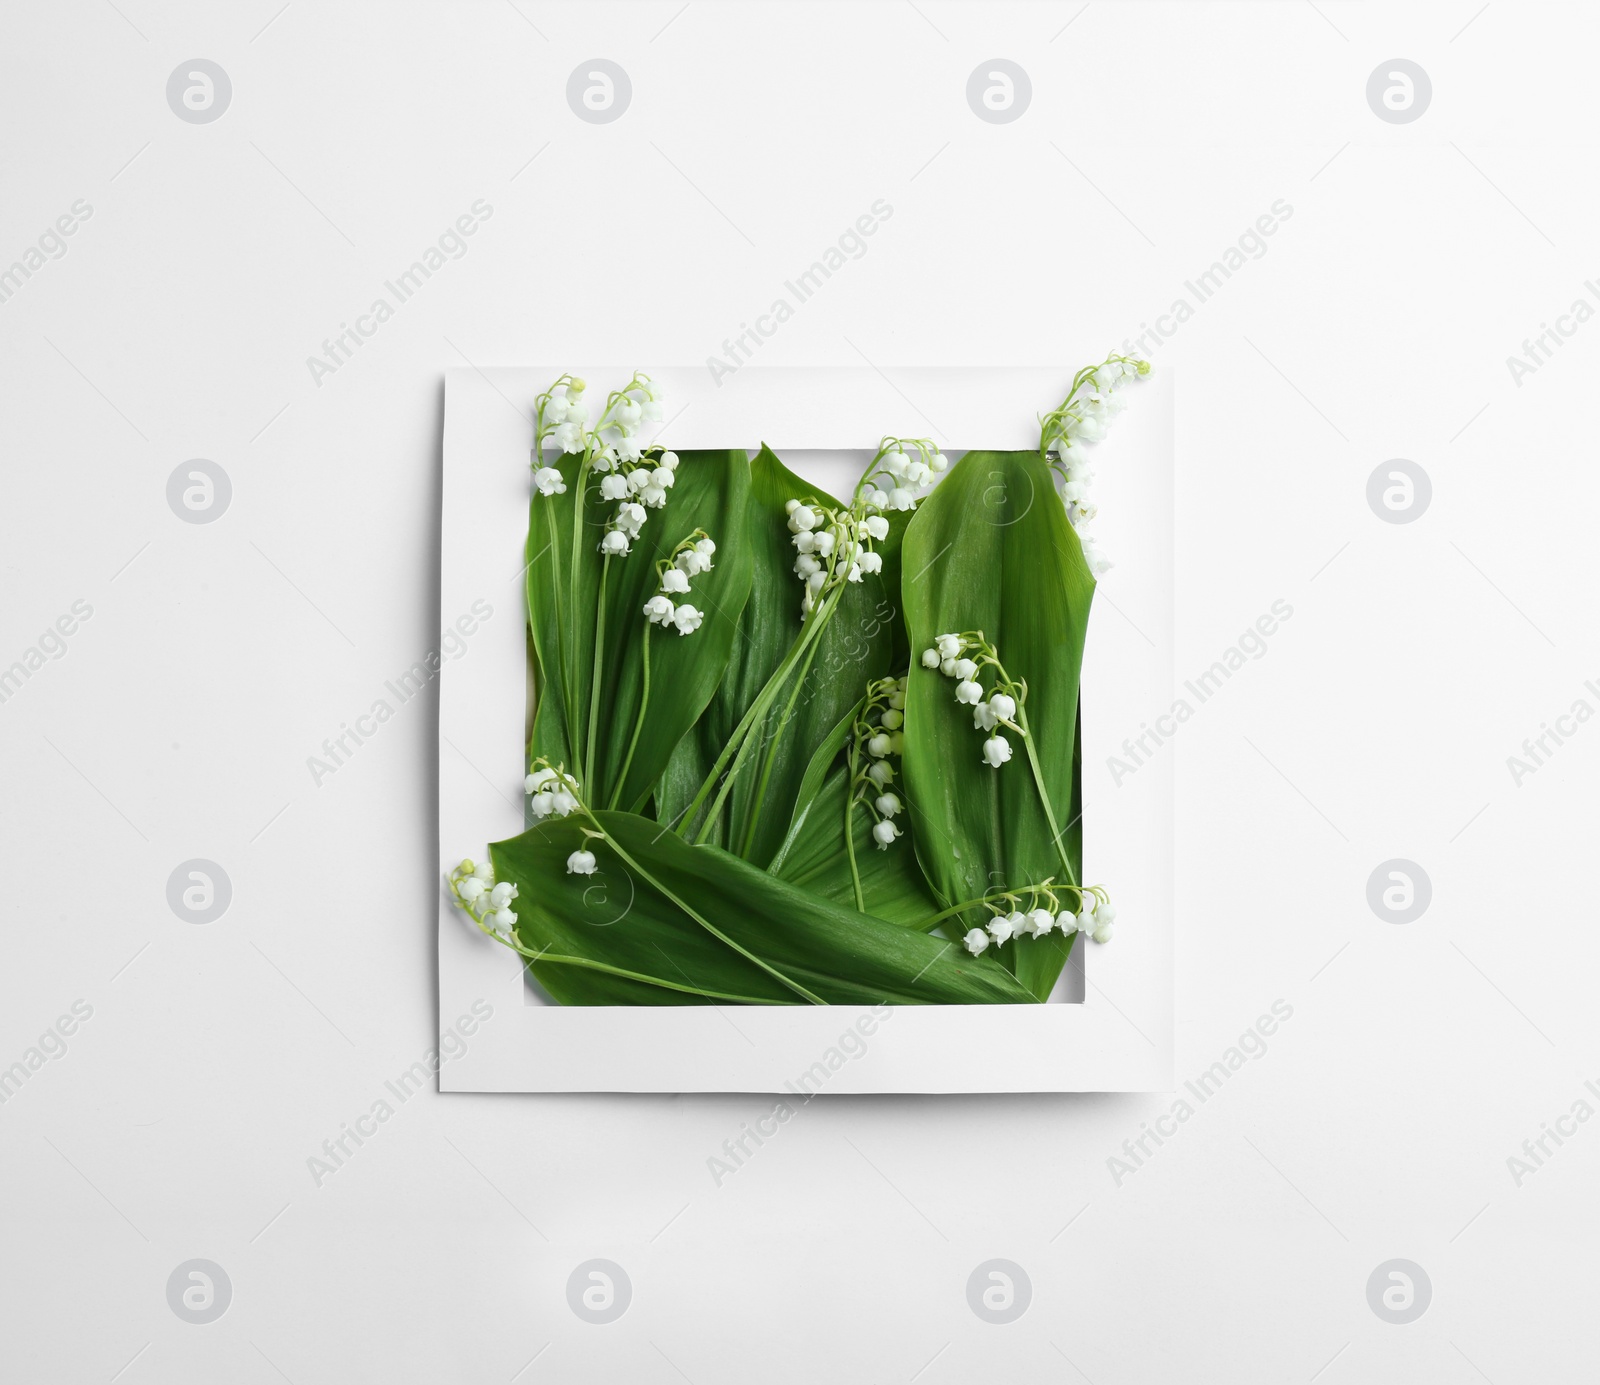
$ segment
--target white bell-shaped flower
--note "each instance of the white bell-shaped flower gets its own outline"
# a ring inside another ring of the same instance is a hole
[[[963,642],[960,636],[955,634],[942,634],[937,637],[935,643],[942,658],[955,659],[961,654],[963,647]]]
[[[626,555],[629,551],[628,535],[620,530],[614,529],[609,531],[603,536],[600,547],[602,553],[611,556]]]
[[[1010,743],[1002,735],[996,735],[984,741],[982,753],[984,762],[994,769],[1006,763],[1012,758],[1012,749]]]
[[[998,692],[989,697],[988,708],[997,721],[1009,721],[1014,719],[1016,712],[1016,702],[1010,695]]]
[[[881,554],[875,551],[868,551],[860,554],[858,564],[862,571],[870,575],[876,575],[882,572],[883,561]]]
[[[568,873],[587,875],[595,873],[597,866],[596,858],[592,852],[585,850],[579,850],[570,854],[566,862],[566,868]]]
[[[691,589],[687,574],[677,567],[664,570],[661,580],[661,590],[666,593],[686,593]]]
[[[685,603],[677,607],[673,616],[673,622],[681,636],[686,636],[699,629],[703,621],[703,613],[692,605]]]
[[[990,935],[982,929],[975,928],[968,931],[964,936],[963,943],[966,949],[975,956],[980,954],[990,945]]]
[[[624,476],[617,474],[608,474],[602,478],[600,490],[602,498],[608,501],[624,499],[630,492],[628,482]]]
[[[983,691],[981,685],[971,679],[967,679],[958,683],[955,692],[956,701],[961,704],[968,705],[975,705],[983,700]]]
[[[541,496],[565,493],[567,489],[564,479],[559,471],[551,467],[540,467],[534,472],[533,483]]]
[[[872,831],[873,837],[879,849],[886,849],[895,839],[901,835],[900,828],[891,820],[885,819],[874,824]]]
[[[890,793],[885,793],[877,798],[874,805],[877,811],[885,818],[892,818],[902,810],[902,805],[897,795]]]
[[[665,595],[658,594],[649,599],[642,609],[650,622],[665,626],[673,622],[675,611],[674,603]]]
[[[880,788],[893,781],[895,774],[893,766],[885,760],[879,760],[869,766],[866,772],[869,779]]]

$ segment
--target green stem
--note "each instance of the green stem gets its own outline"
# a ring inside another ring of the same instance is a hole
[[[800,670],[782,717],[773,733],[761,774],[748,811],[748,821],[744,841],[739,853],[747,858],[754,839],[760,808],[774,768],[783,733],[793,714],[795,705],[803,688],[820,642],[814,641]]]
[[[696,845],[704,842],[719,819],[732,789],[744,767],[748,753],[757,741],[751,734],[754,727],[761,724],[802,656],[806,657],[809,667],[809,653],[837,607],[842,593],[842,583],[840,592],[833,597],[830,604],[816,608],[789,654],[767,683],[719,759],[718,766],[724,763],[735,742],[739,742],[733,761],[696,840]],[[718,773],[715,766],[685,818],[685,823],[692,821],[693,811]]]
[[[817,633],[817,623],[808,624],[768,680],[737,726],[688,807],[683,813],[678,830],[686,839],[692,829],[696,815],[726,769],[730,759],[743,750],[750,730],[757,719],[764,716],[798,658]],[[720,812],[721,800],[720,796],[715,809]]]
[[[587,745],[583,785],[594,784],[596,738],[603,667],[607,580],[611,558],[608,554],[603,559],[596,613],[591,691],[587,733]]]
[[[809,1003],[820,1005],[827,1003],[817,995],[735,941],[716,927],[690,904],[643,868],[594,820],[600,836],[615,850],[622,861],[642,879],[692,918],[716,938],[758,966]]]
[[[852,747],[849,760],[850,782],[845,812],[845,839],[857,908],[862,914],[866,912],[863,889],[859,873],[853,841],[853,816],[856,800],[855,789],[859,759],[859,737],[852,734]]]
[[[571,600],[569,617],[561,623],[564,632],[570,624],[573,647],[571,655],[565,662],[567,712],[570,720],[570,740],[574,772],[578,770],[583,742],[578,722],[580,709],[576,644],[577,632],[577,614],[580,609],[579,592],[585,521],[586,484],[590,468],[590,459],[586,450],[580,463],[574,486],[573,534],[568,576]]]
[[[608,807],[615,809],[627,778],[644,723],[650,694],[650,650],[651,623],[646,622],[643,643],[643,655],[642,696],[638,715],[623,765],[613,788]]]
[[[1058,828],[1040,764],[1035,749],[1033,736],[1029,728],[1024,707],[1018,699],[1017,723],[1022,732],[1022,737],[1042,807],[1069,885],[1076,888],[1078,881],[1070,860],[1061,830]]]

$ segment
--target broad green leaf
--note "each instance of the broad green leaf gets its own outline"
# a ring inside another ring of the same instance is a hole
[[[1078,754],[1079,676],[1094,582],[1044,461],[1032,452],[969,452],[921,506],[907,531],[902,588],[913,657],[905,727],[904,783],[920,861],[946,907],[977,898],[992,890],[1082,877]],[[1051,830],[1024,744],[1010,732],[1014,758],[997,771],[981,761],[982,732],[974,729],[971,710],[954,702],[954,681],[920,665],[919,655],[939,634],[983,630],[1012,678],[1027,683],[1025,710],[1057,833]],[[998,953],[1037,998],[1046,999],[1070,950],[1072,941],[1052,935],[1006,944]],[[988,915],[977,909],[949,922],[950,931],[982,924]]]
[[[806,769],[814,752],[865,690],[866,683],[889,672],[898,606],[881,575],[850,585],[799,676],[793,677],[753,735],[753,742],[723,811],[707,839],[761,865],[771,860],[785,836]],[[752,588],[721,686],[691,735],[681,742],[663,783],[657,814],[664,821],[678,823],[741,721],[801,635],[801,584],[793,571],[796,557],[784,507],[788,499],[811,497],[833,509],[841,502],[789,471],[765,445],[751,464],[750,528],[754,559]],[[698,836],[704,815],[688,826],[688,836]]]
[[[856,908],[855,881],[845,839],[845,812],[849,774],[842,761],[829,773],[820,792],[808,803],[777,872],[782,878],[845,907]],[[855,867],[867,913],[901,926],[918,927],[943,908],[924,876],[909,835],[881,849],[871,836],[873,818],[864,805],[858,804],[850,815]]]
[[[594,818],[606,839],[586,843],[598,859],[595,875],[569,875],[564,862],[585,840],[577,817],[546,821],[517,837],[490,847],[497,878],[517,885],[518,941],[531,952],[589,963],[626,980],[695,992],[708,1000],[752,1003],[903,1004],[1028,1003],[1034,997],[991,958],[973,958],[947,940],[891,924],[820,898],[711,845],[691,846],[658,823],[629,813],[601,811]],[[553,983],[573,984],[564,972]]]

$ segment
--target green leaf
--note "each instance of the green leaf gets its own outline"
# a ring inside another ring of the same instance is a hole
[[[628,813],[600,811],[593,818],[606,839],[586,839],[579,816],[546,821],[515,838],[490,846],[497,878],[517,885],[518,942],[530,952],[568,960],[551,966],[584,963],[625,980],[681,990],[707,1000],[744,1003],[911,1004],[1029,1003],[1033,997],[991,958],[973,958],[951,942],[846,909],[783,881],[714,846],[691,846],[656,822]],[[567,855],[585,845],[598,859],[595,875],[566,873]],[[561,972],[552,979],[570,989],[573,974]]]
[[[899,615],[897,600],[880,575],[849,586],[810,655],[802,677],[794,676],[751,736],[756,738],[722,813],[708,839],[760,865],[770,861],[784,839],[811,756],[864,691],[867,681],[888,673]],[[692,735],[680,744],[663,783],[657,814],[665,822],[678,822],[739,725],[801,635],[801,584],[794,572],[795,552],[787,526],[786,500],[809,497],[830,508],[843,509],[841,502],[790,472],[765,445],[751,464],[750,525],[754,565],[751,591],[722,683]],[[689,826],[688,835],[698,835],[704,814]]]
[[[560,461],[568,494],[533,498],[530,532],[529,606],[541,678],[532,752],[563,763],[579,778],[589,801],[633,806],[648,800],[675,747],[710,701],[725,667],[751,583],[751,554],[746,525],[749,467],[746,453],[726,451],[684,451],[665,507],[651,512],[629,555],[602,558],[597,547],[616,505],[599,497],[599,477],[590,473],[583,489],[584,535],[574,544],[572,530],[580,489],[576,454]],[[700,629],[688,636],[648,625],[642,606],[658,590],[656,563],[698,528],[718,543],[712,570],[696,576],[686,599],[705,615]],[[602,656],[597,685],[594,646],[599,608]],[[644,698],[645,640],[649,639],[650,695]]]
[[[804,889],[848,908],[856,908],[854,882],[845,841],[845,809],[849,780],[848,769],[842,764],[833,767],[820,791],[801,813],[776,874]],[[874,819],[864,805],[858,804],[850,816],[855,860],[867,912],[896,925],[915,928],[943,907],[922,873],[911,838],[904,836],[881,850],[870,834]]]
[[[947,908],[999,888],[1081,878],[1080,775],[1078,754],[1079,676],[1094,581],[1044,461],[1033,452],[969,452],[921,506],[906,533],[903,593],[913,656],[905,726],[904,778],[919,860]],[[1012,732],[1013,760],[997,771],[981,761],[983,733],[974,729],[971,710],[955,703],[953,681],[920,665],[919,655],[939,634],[984,631],[1011,677],[1028,684],[1024,709],[1059,839],[1050,826],[1023,743]],[[1005,945],[999,952],[1037,999],[1047,998],[1073,943],[1054,934]],[[947,926],[980,926],[988,915],[973,909]]]
[[[598,967],[587,959],[559,958],[554,953],[546,953],[537,961],[528,961],[529,970],[549,996],[562,1006],[657,1006],[706,1004],[708,998],[696,992],[670,988],[641,981]]]

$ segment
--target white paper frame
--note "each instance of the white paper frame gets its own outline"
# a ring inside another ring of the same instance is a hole
[[[1173,703],[1173,406],[1170,380],[1158,373],[1128,389],[1129,406],[1097,453],[1096,536],[1115,567],[1101,579],[1094,603],[1083,674],[1085,879],[1109,886],[1120,911],[1117,937],[1107,946],[1080,945],[1083,1002],[1022,1006],[830,1007],[564,1007],[536,1002],[517,955],[486,937],[451,906],[441,882],[438,937],[440,1021],[444,1027],[486,1000],[494,1010],[464,1053],[440,1069],[440,1090],[842,1093],[1166,1090],[1172,1086],[1173,746],[1160,747],[1118,785],[1107,758]],[[523,830],[526,644],[521,572],[528,511],[532,402],[566,368],[586,378],[595,397],[628,381],[632,368],[581,366],[448,370],[443,455],[441,621],[450,638],[440,674],[439,753],[440,879],[460,859]],[[652,369],[666,400],[662,439],[679,449],[771,445],[804,475],[807,452],[871,450],[882,435],[929,436],[948,452],[1036,447],[1036,415],[1061,399],[1072,371],[1055,368],[763,368],[751,365],[715,381],[704,366]]]

